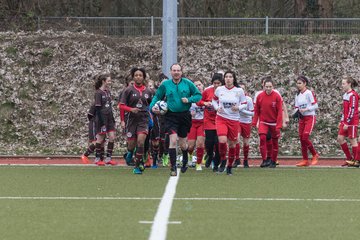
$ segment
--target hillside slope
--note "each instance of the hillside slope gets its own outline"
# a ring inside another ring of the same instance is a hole
[[[145,67],[151,79],[155,80],[161,70],[161,37],[147,38],[111,38],[85,33],[57,32],[48,31],[33,33],[0,32],[0,154],[79,154],[87,145],[87,121],[86,114],[89,106],[93,100],[93,76],[103,72],[110,72],[114,74],[112,92],[115,98],[122,89],[125,77],[132,66]],[[357,36],[234,36],[228,37],[186,38],[179,39],[179,62],[184,65],[184,75],[209,82],[211,73],[219,69],[232,69],[238,73],[239,79],[247,83],[251,95],[259,86],[259,78],[267,74],[272,74],[290,112],[296,92],[295,79],[297,74],[302,73],[310,77],[320,106],[316,127],[312,136],[315,147],[320,150],[321,155],[342,155],[336,142],[337,128],[341,113],[342,93],[340,89],[342,75],[349,74],[358,79],[360,70],[359,61],[360,44]],[[293,122],[282,134],[280,154],[301,154],[297,134],[297,124]],[[258,154],[257,137],[254,133],[252,140],[252,154]],[[124,139],[120,137],[116,146],[118,153],[123,146]],[[115,114],[118,122],[118,110],[114,107]]]

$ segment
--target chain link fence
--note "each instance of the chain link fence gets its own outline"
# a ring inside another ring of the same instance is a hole
[[[327,34],[360,34],[360,18],[262,18],[179,18],[178,23],[178,36],[209,36],[232,35],[258,35],[263,34],[282,35]],[[32,18],[27,18],[0,19],[3,23],[0,27],[0,31],[35,31],[40,30],[69,31],[85,31],[99,34],[123,37],[124,36],[153,36],[162,34],[162,17],[40,17]]]

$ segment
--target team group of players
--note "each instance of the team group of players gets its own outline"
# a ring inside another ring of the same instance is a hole
[[[287,109],[279,92],[275,89],[273,79],[268,76],[261,79],[263,89],[256,93],[254,99],[247,95],[245,83],[237,81],[235,72],[231,71],[213,73],[211,85],[205,88],[202,81],[198,80],[191,81],[183,76],[182,67],[178,64],[173,64],[170,70],[171,78],[161,75],[161,84],[156,88],[153,81],[147,81],[145,69],[139,68],[133,68],[130,73],[131,80],[126,88],[120,94],[118,103],[122,129],[127,138],[127,152],[124,156],[128,165],[134,165],[133,173],[140,174],[144,171],[144,162],[152,155],[152,167],[156,168],[161,158],[164,166],[170,161],[170,176],[177,176],[177,154],[181,149],[182,155],[181,172],[187,172],[189,155],[196,151],[196,171],[202,171],[202,159],[207,156],[205,167],[213,166],[213,172],[226,172],[228,176],[232,174],[232,168],[240,165],[240,138],[242,138],[243,166],[248,168],[249,142],[252,127],[257,129],[260,141],[259,147],[262,160],[260,167],[276,168],[279,146],[280,130],[286,127],[289,121]],[[112,158],[115,136],[115,121],[112,109],[112,98],[110,92],[111,79],[110,75],[99,75],[95,84],[95,100],[88,114],[89,122],[89,138],[92,143],[81,157],[84,163],[89,162],[88,156],[95,151],[95,165],[116,165]],[[309,80],[304,76],[300,76],[295,80],[298,91],[295,97],[294,114],[291,116],[298,119],[298,131],[301,145],[302,159],[296,166],[307,166],[317,164],[319,156],[312,143],[310,137],[316,122],[316,111],[318,104],[313,90],[309,88]],[[346,76],[342,79],[343,99],[343,112],[341,121],[339,125],[338,141],[347,158],[343,165],[359,167],[360,163],[360,147],[358,150],[357,127],[359,121],[358,110],[359,95],[352,89],[358,85],[353,78]],[[166,100],[168,109],[165,114],[161,116],[158,104],[160,100]],[[351,153],[345,139],[348,138],[352,147]],[[104,147],[106,135],[108,139],[106,153]],[[309,160],[308,151],[313,156]]]

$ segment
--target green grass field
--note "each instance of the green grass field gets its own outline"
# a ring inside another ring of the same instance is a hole
[[[269,169],[251,168],[249,169],[234,169],[234,176],[217,175],[206,169],[200,173],[191,168],[185,174],[181,174],[178,183],[169,221],[181,222],[181,224],[168,224],[167,239],[295,239],[358,239],[360,232],[360,169],[319,168],[307,169],[285,168]],[[2,240],[35,239],[77,239],[149,239],[152,224],[143,224],[138,221],[153,221],[159,204],[169,179],[169,172],[168,168],[149,169],[141,176],[132,175],[131,169],[122,167],[60,167],[50,166],[40,167],[0,166],[1,189],[0,194],[0,231]]]

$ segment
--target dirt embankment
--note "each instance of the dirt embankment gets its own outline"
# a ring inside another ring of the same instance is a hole
[[[114,74],[112,92],[115,98],[123,87],[125,77],[132,66],[145,67],[151,79],[156,79],[161,69],[161,37],[147,38],[111,38],[84,33],[56,32],[49,31],[34,33],[0,33],[0,154],[79,154],[87,144],[87,121],[86,114],[89,106],[93,100],[93,76],[103,72],[110,72]],[[296,90],[294,79],[301,73],[311,78],[311,85],[315,92],[320,106],[316,126],[312,135],[313,143],[322,155],[341,155],[336,141],[337,127],[341,114],[342,93],[340,87],[342,75],[349,74],[358,79],[360,70],[359,61],[360,44],[357,36],[234,36],[230,37],[179,38],[179,60],[184,66],[184,73],[191,78],[209,81],[211,73],[219,69],[232,69],[238,73],[238,79],[246,82],[250,95],[259,89],[259,77],[270,74],[274,77],[277,86],[290,110],[293,106]],[[290,126],[283,131],[280,153],[287,155],[300,155],[300,150],[296,122],[291,122]],[[253,154],[258,154],[258,137],[254,133],[251,141]],[[116,148],[120,151],[124,144],[124,139],[118,139]],[[115,116],[119,122],[119,115],[114,101]]]

